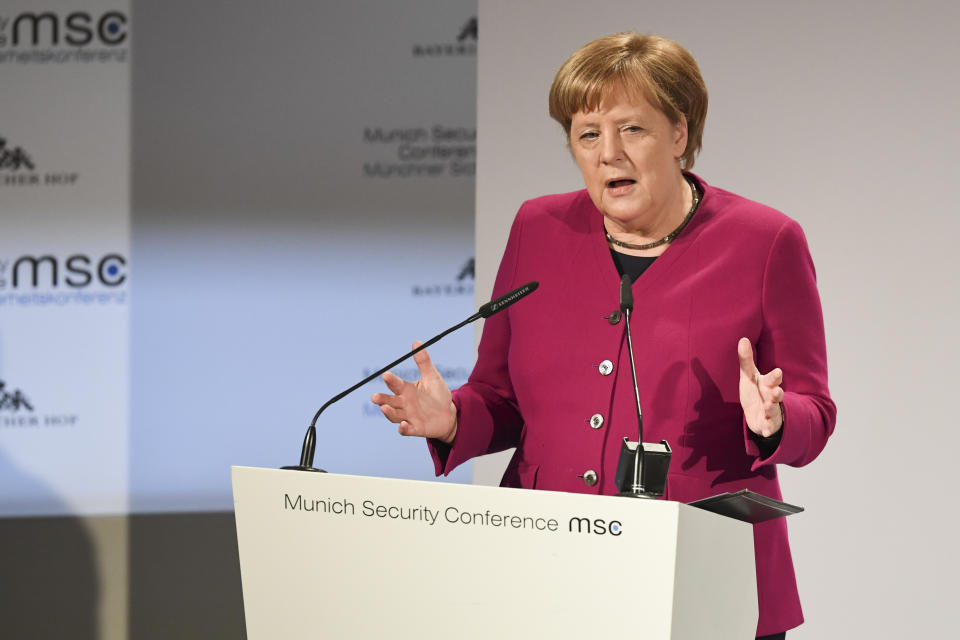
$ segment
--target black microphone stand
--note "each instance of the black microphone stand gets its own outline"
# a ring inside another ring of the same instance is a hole
[[[620,490],[619,496],[641,498],[657,498],[664,494],[671,453],[668,443],[663,439],[659,444],[643,443],[643,422],[636,368],[630,325],[630,319],[633,308],[632,283],[629,275],[624,274],[621,279],[620,298],[620,308],[624,316],[628,350],[635,396],[638,427],[638,440],[634,443],[624,438],[616,475],[616,483]]]

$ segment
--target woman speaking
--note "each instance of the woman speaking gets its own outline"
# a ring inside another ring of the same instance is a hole
[[[630,275],[635,308],[630,321],[646,441],[668,440],[673,450],[666,491],[667,499],[684,502],[745,488],[780,500],[776,464],[805,465],[819,455],[834,427],[836,410],[828,391],[824,331],[814,269],[801,226],[778,211],[713,186],[689,171],[701,146],[708,96],[695,59],[677,43],[656,36],[622,33],[599,38],[574,53],[558,71],[549,94],[550,115],[563,127],[586,189],[529,200],[517,212],[495,283],[494,297],[534,279],[541,283],[537,294],[486,320],[474,369],[467,383],[451,393],[424,351],[416,357],[421,379],[411,383],[389,373],[383,377],[392,394],[375,394],[372,399],[404,435],[426,437],[439,475],[475,456],[517,447],[502,480],[502,486],[602,494],[617,493],[615,477],[623,437],[636,438],[636,406],[619,297],[621,275]],[[803,621],[783,518],[754,527],[759,607],[758,637],[778,637]]]

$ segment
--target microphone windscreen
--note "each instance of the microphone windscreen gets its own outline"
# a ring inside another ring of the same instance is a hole
[[[629,275],[625,274],[621,277],[620,294],[620,308],[621,312],[633,311],[632,281]]]
[[[520,300],[534,291],[538,288],[539,282],[535,281],[531,281],[483,305],[479,308],[478,312],[482,318],[487,318],[499,312]]]

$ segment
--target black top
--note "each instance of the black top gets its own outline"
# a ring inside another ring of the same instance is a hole
[[[645,270],[651,266],[656,259],[656,256],[647,257],[643,256],[634,256],[618,252],[611,248],[611,254],[618,271],[621,276],[625,274],[629,275],[632,282],[635,282]]]

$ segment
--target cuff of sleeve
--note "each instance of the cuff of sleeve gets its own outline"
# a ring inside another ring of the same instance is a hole
[[[482,397],[469,393],[453,393],[453,402],[457,409],[458,429],[453,443],[449,445],[437,440],[428,439],[427,444],[435,466],[435,475],[447,475],[464,462],[472,458],[489,452],[494,430],[493,419]],[[473,417],[465,424],[464,416]]]
[[[452,446],[437,439],[428,438],[427,441],[428,450],[434,463],[436,476],[444,475],[448,475],[451,469],[445,471],[447,463]]]
[[[770,457],[777,449],[780,445],[782,438],[785,425],[785,420],[784,423],[778,431],[771,436],[765,437],[752,432],[748,434],[758,447],[760,458],[765,459]]]
[[[751,467],[754,471],[764,466],[779,464],[804,465],[804,458],[811,449],[811,426],[814,416],[809,415],[810,409],[798,394],[786,392],[781,403],[784,416],[784,425],[779,432],[781,441],[767,457],[761,457],[766,453],[753,437],[753,433],[747,426],[745,420],[743,424],[746,452],[756,458]]]

